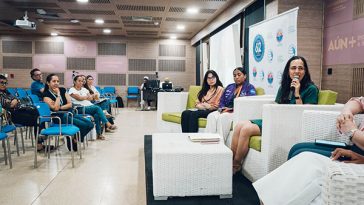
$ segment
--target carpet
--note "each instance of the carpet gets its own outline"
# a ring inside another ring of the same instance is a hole
[[[217,196],[204,196],[182,197],[169,197],[167,201],[154,200],[153,191],[152,163],[152,135],[145,135],[144,138],[145,171],[146,187],[146,191],[147,205],[165,205],[169,204],[178,205],[259,205],[259,199],[250,181],[241,174],[234,175],[233,180],[233,198],[229,199],[221,199]]]

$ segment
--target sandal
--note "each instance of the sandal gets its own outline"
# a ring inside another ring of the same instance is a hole
[[[110,126],[106,129],[112,130],[116,130],[117,128],[117,126],[113,125]]]
[[[100,140],[105,140],[106,138],[101,134],[97,136],[97,139]]]

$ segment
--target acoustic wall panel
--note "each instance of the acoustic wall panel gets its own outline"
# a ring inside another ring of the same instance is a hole
[[[95,58],[69,58],[71,57],[67,58],[67,70],[95,70]]]
[[[159,60],[159,71],[166,71],[181,72],[185,72],[185,60]]]
[[[2,40],[2,52],[5,53],[12,53],[27,54],[31,54],[32,52],[32,41],[8,41],[4,40],[3,42]]]
[[[35,41],[35,53],[38,54],[64,54],[64,43],[62,42],[43,41],[42,41]]]
[[[98,55],[120,55],[125,56],[126,54],[126,44],[120,43],[98,43]]]
[[[32,57],[19,57],[7,56],[3,56],[3,68],[6,69],[32,69]]]
[[[181,57],[185,57],[186,55],[186,46],[184,45],[166,45],[160,44],[159,47],[159,56],[168,56]]]
[[[154,59],[129,59],[129,71],[156,71],[156,60]]]
[[[105,85],[124,86],[126,85],[126,74],[114,74],[102,73],[98,73],[98,82],[97,84],[101,86]]]

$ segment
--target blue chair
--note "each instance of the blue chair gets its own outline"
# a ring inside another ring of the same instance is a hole
[[[31,90],[30,89],[26,89],[26,91],[28,95],[28,96],[32,94]]]
[[[72,142],[75,137],[76,137],[77,142],[78,152],[80,155],[80,159],[82,159],[82,155],[80,141],[80,132],[79,128],[71,124],[62,126],[60,117],[55,116],[51,116],[51,111],[47,103],[36,103],[33,105],[35,105],[39,113],[38,122],[39,125],[46,122],[51,123],[53,122],[53,119],[58,119],[58,126],[52,126],[44,129],[40,132],[41,133],[36,135],[36,140],[37,142],[40,134],[46,138],[45,142],[49,141],[48,142],[48,146],[46,146],[48,149],[48,158],[50,158],[50,141],[51,137],[55,137],[64,136],[69,138],[70,142]],[[72,157],[72,167],[74,167],[74,154],[72,145],[73,143],[70,143],[70,149]],[[37,166],[37,148],[35,148],[35,152],[34,165],[35,169]],[[45,153],[46,154],[47,153],[47,149],[46,148]]]
[[[7,88],[7,90],[11,95],[16,96],[17,96],[17,92],[16,88]]]
[[[11,170],[12,168],[11,151],[10,147],[10,143],[8,135],[6,133],[0,132],[0,139],[2,142],[2,144],[4,151],[5,164],[6,166],[9,160],[9,165]]]
[[[135,86],[130,86],[132,87],[128,87],[127,92],[126,101],[126,105],[128,108],[128,101],[129,99],[133,99],[138,100],[139,96],[139,88]]]
[[[40,101],[38,96],[36,95],[31,94],[31,95],[28,96],[34,105],[34,103],[39,103]]]
[[[115,114],[117,113],[118,109],[117,110],[118,106],[118,102],[116,98],[117,97],[116,92],[116,91],[115,87],[104,87],[103,90],[103,95],[107,98],[109,98],[109,101],[112,108],[114,108],[115,112]]]
[[[26,98],[28,95],[26,91],[22,88],[18,88],[17,91],[18,97],[21,98]]]

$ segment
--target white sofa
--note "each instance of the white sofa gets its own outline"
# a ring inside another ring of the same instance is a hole
[[[264,124],[263,126],[261,142],[261,150],[260,152],[253,149],[250,149],[244,161],[242,170],[243,174],[253,182],[267,174],[282,164],[287,160],[287,156],[290,149],[296,143],[301,141],[301,136],[302,114],[304,110],[326,110],[339,111],[343,108],[343,104],[329,105],[293,105],[273,104],[273,98],[242,98],[235,101],[234,107],[236,114],[234,117],[234,124],[241,120],[262,119]],[[226,143],[229,147],[232,135],[230,134]]]

